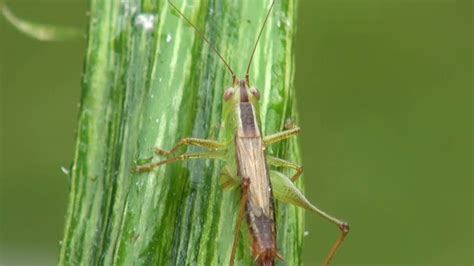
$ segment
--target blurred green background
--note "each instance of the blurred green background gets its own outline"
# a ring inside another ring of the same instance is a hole
[[[302,134],[300,138],[305,169],[306,195],[314,202],[334,215],[350,222],[352,229],[347,241],[335,259],[334,265],[348,264],[473,265],[473,234],[472,81],[472,31],[472,0],[305,0],[299,2],[296,82]],[[85,40],[54,43],[38,42],[23,35],[7,24],[2,17],[0,21],[0,118],[0,265],[51,265],[56,263],[62,236],[68,189],[68,177],[61,172],[61,167],[68,167],[72,160]],[[74,26],[86,29],[86,1],[72,0],[14,0],[7,3],[17,15],[34,21]],[[336,228],[308,212],[304,253],[306,265],[318,265],[338,235]]]

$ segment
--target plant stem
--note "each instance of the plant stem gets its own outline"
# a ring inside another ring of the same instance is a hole
[[[140,159],[152,156],[154,147],[169,149],[183,137],[191,137],[216,139],[219,134],[223,91],[231,85],[232,80],[221,61],[184,20],[164,0],[139,0],[117,1],[90,0],[90,18],[81,103],[65,230],[60,257],[60,265],[112,265],[225,265],[229,263],[240,194],[239,190],[223,191],[219,183],[220,163],[208,160],[175,163],[147,174],[133,174],[132,170]],[[286,119],[296,117],[293,94],[294,53],[293,49],[296,18],[296,0],[277,1],[261,39],[250,72],[251,85],[258,87],[261,93],[261,119],[264,135],[282,130]],[[215,1],[175,0],[176,4],[220,51],[237,73],[244,73],[259,30],[269,6],[269,1]],[[303,232],[303,218],[302,211],[286,204],[278,204],[277,216],[279,253],[285,256],[285,265],[299,265]],[[299,161],[299,152],[295,139],[269,148],[269,153],[294,161]],[[243,228],[236,263],[246,265],[253,263],[247,229]]]

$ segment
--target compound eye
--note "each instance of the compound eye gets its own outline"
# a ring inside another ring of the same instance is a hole
[[[224,100],[227,101],[233,97],[234,95],[234,88],[231,88],[227,89],[224,93]]]
[[[250,87],[250,91],[254,97],[258,100],[260,99],[260,94],[257,88],[252,87],[251,89]]]

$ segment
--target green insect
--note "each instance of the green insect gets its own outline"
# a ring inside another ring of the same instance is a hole
[[[278,253],[274,198],[309,210],[319,215],[340,228],[341,234],[330,250],[323,264],[328,265],[349,232],[348,224],[333,217],[311,204],[293,183],[302,175],[303,168],[296,164],[282,159],[267,155],[265,151],[268,146],[289,138],[298,134],[301,129],[295,126],[284,131],[267,136],[263,136],[260,129],[259,104],[259,91],[254,87],[250,87],[249,72],[253,56],[270,13],[276,1],[273,0],[260,31],[248,64],[245,79],[238,79],[231,68],[218,51],[209,41],[174,4],[168,1],[171,6],[185,19],[217,54],[232,75],[232,86],[224,92],[223,120],[225,133],[221,140],[214,140],[191,138],[183,139],[169,151],[156,149],[157,154],[169,158],[165,160],[137,166],[135,170],[139,172],[148,172],[158,167],[175,162],[192,159],[213,159],[225,161],[225,165],[221,171],[223,188],[241,186],[241,194],[239,214],[234,233],[234,238],[231,256],[229,264],[234,264],[242,218],[246,216],[251,237],[253,255],[258,265],[266,266],[275,265],[275,258],[284,258]],[[181,147],[190,145],[208,149],[206,152],[186,153],[173,157]],[[293,169],[296,173],[290,178],[277,171],[269,170],[268,165]]]

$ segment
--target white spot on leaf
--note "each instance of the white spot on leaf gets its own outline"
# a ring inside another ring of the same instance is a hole
[[[146,31],[151,31],[154,29],[156,21],[156,16],[153,14],[149,14],[144,13],[144,14],[138,14],[135,20],[135,26],[138,26],[142,28]]]

